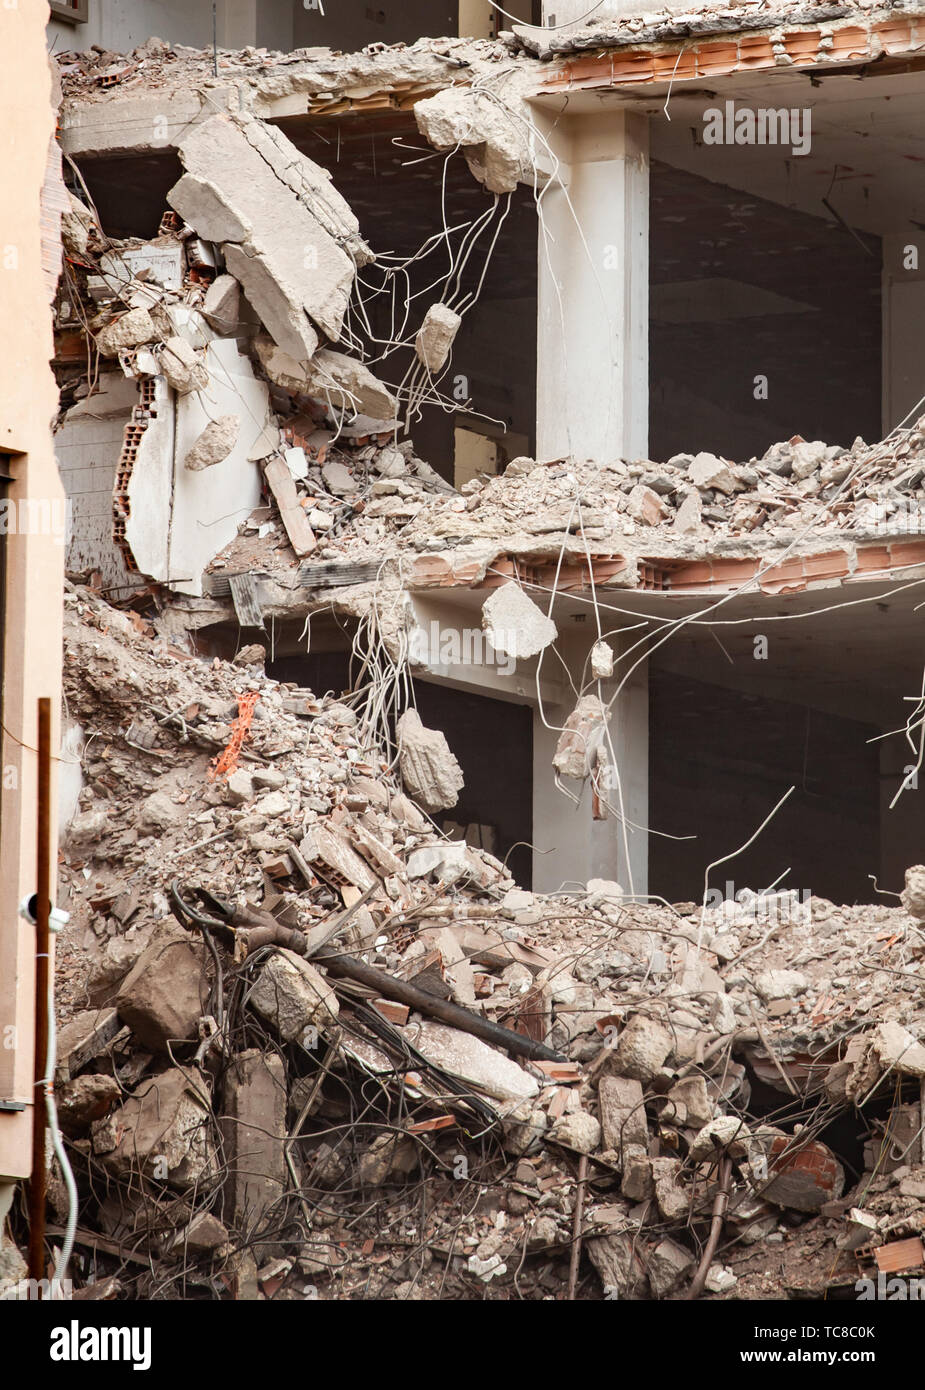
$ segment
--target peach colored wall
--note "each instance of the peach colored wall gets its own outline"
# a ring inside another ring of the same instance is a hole
[[[53,699],[56,747],[61,684],[61,597],[64,550],[51,534],[18,534],[6,536],[7,588],[2,670],[4,731],[0,737],[0,1071],[0,1100],[27,1101],[27,1110],[18,1114],[0,1112],[0,1181],[29,1175],[33,1056],[34,932],[17,914],[18,902],[35,888],[36,706],[40,695]],[[52,82],[44,43],[48,6],[38,0],[20,0],[15,6],[0,4],[0,324],[0,453],[12,453],[10,499],[64,505],[53,453],[50,423],[56,407],[56,387],[49,363],[53,350],[49,287],[42,260],[42,199],[55,120],[52,105]],[[46,232],[57,223],[46,211]]]

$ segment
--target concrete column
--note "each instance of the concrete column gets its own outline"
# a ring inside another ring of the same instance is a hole
[[[619,780],[606,793],[607,802],[617,811],[622,803],[623,822],[614,814],[603,820],[593,820],[591,783],[566,782],[562,784],[581,799],[576,806],[557,786],[552,761],[561,728],[574,705],[546,706],[534,713],[534,751],[533,794],[534,892],[553,892],[565,886],[585,885],[590,878],[616,879],[627,893],[644,894],[648,886],[648,668],[641,666],[617,697],[609,725]],[[600,695],[606,705],[613,696],[618,681],[600,681]],[[577,662],[567,657],[572,673],[581,672],[583,658]],[[597,687],[592,685],[585,693],[594,693]]]
[[[648,127],[645,116],[617,110],[567,116],[551,121],[541,111],[536,118],[562,165],[542,194],[539,235],[537,363],[537,457],[542,460],[568,455],[600,462],[646,457],[648,437]]]
[[[925,314],[925,238],[914,234],[887,236],[883,240],[882,309],[882,426],[884,435],[897,426],[925,395],[925,340],[921,327]]]

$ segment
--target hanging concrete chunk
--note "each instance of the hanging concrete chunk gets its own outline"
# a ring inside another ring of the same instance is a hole
[[[597,696],[589,695],[580,698],[560,735],[553,759],[553,765],[560,776],[577,780],[587,778],[593,766],[597,750],[602,744],[605,724],[605,708]]]
[[[334,410],[352,415],[363,414],[374,420],[390,421],[395,418],[397,407],[395,398],[362,362],[345,354],[326,349],[317,353],[311,361],[298,360],[275,344],[267,335],[261,334],[254,340],[254,347],[262,368],[271,382],[294,395],[308,395],[328,402]]]
[[[409,792],[429,811],[437,811],[455,806],[464,783],[462,771],[442,732],[425,728],[415,710],[408,710],[399,719],[396,726],[399,746],[400,769],[403,780]]]
[[[356,267],[370,261],[371,254],[359,236],[357,221],[324,172],[277,131],[248,115],[232,118],[218,115],[192,128],[178,147],[185,173],[167,195],[169,204],[204,238],[221,244],[228,272],[234,276],[275,341],[298,360],[311,358],[319,345],[318,330],[333,341],[339,338]]]
[[[186,456],[185,467],[190,470],[197,471],[211,467],[223,461],[235,449],[240,431],[240,416],[229,414],[210,422],[204,429]]]
[[[513,192],[519,182],[533,182],[534,174],[525,124],[489,96],[467,87],[448,88],[415,104],[414,112],[419,131],[438,150],[462,148],[472,174],[491,191],[497,193]]]
[[[462,321],[460,315],[442,303],[437,303],[430,306],[416,337],[415,349],[418,359],[432,373],[440,371],[445,364]]]
[[[518,661],[537,655],[554,641],[558,635],[555,623],[543,613],[517,583],[509,582],[494,590],[482,607],[482,626],[495,650]]]

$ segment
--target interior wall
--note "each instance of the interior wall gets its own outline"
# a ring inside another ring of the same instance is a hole
[[[326,46],[351,52],[374,42],[389,44],[403,41],[410,44],[422,36],[441,37],[458,35],[458,4],[450,0],[371,0],[338,0],[326,3],[324,15],[319,8],[306,9],[300,0],[294,0],[294,47]]]
[[[472,823],[493,826],[497,833],[496,856],[507,861],[510,872],[523,888],[532,886],[532,853],[533,717],[531,707],[452,689],[418,679],[414,683],[416,706],[425,726],[442,729],[466,779],[456,806],[433,817],[439,825]]]
[[[879,239],[864,233],[860,242],[836,222],[799,212],[653,160],[651,174],[650,254],[650,456],[660,461],[680,452],[712,451],[740,461],[760,455],[774,442],[795,435],[848,446],[858,434],[870,442],[881,436],[881,253]]]
[[[792,703],[729,689],[661,671],[650,671],[650,827],[661,834],[650,834],[650,891],[673,901],[701,901],[706,866],[737,849],[758,827],[791,785],[797,788],[750,849],[711,874],[710,886],[723,889],[726,880],[759,891],[781,878],[780,886],[845,903],[879,901],[870,876],[880,873],[880,773],[878,748],[867,741],[879,731],[873,726]],[[697,838],[664,839],[663,834]]]
[[[53,19],[47,26],[48,46],[56,51],[87,51],[94,43],[118,53],[127,53],[154,35],[168,42],[199,48],[211,45],[213,33],[212,0],[89,0],[88,21],[79,25]],[[274,47],[289,48],[292,43],[291,0],[218,0],[217,23],[219,46],[242,47],[260,42]],[[258,26],[266,36],[258,40]]]

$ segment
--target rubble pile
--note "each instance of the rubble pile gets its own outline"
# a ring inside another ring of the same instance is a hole
[[[484,1299],[830,1296],[873,1271],[921,1266],[925,1201],[920,1092],[925,1074],[925,1008],[921,1001],[925,868],[910,869],[902,907],[845,907],[784,892],[674,905],[636,903],[614,882],[592,879],[585,891],[539,896],[519,887],[492,855],[441,835],[408,793],[426,803],[431,778],[459,787],[446,758],[407,715],[395,754],[371,744],[359,700],[323,698],[264,676],[262,648],[245,648],[233,664],[190,657],[83,587],[66,593],[65,710],[78,727],[82,784],[62,844],[58,899],[71,916],[58,945],[58,1103],[81,1196],[75,1283],[130,1297]],[[54,1220],[65,1221],[64,1187],[55,1171],[49,1188]],[[720,1245],[704,1263],[713,1210],[724,1212]],[[393,763],[414,773],[403,791]]]

